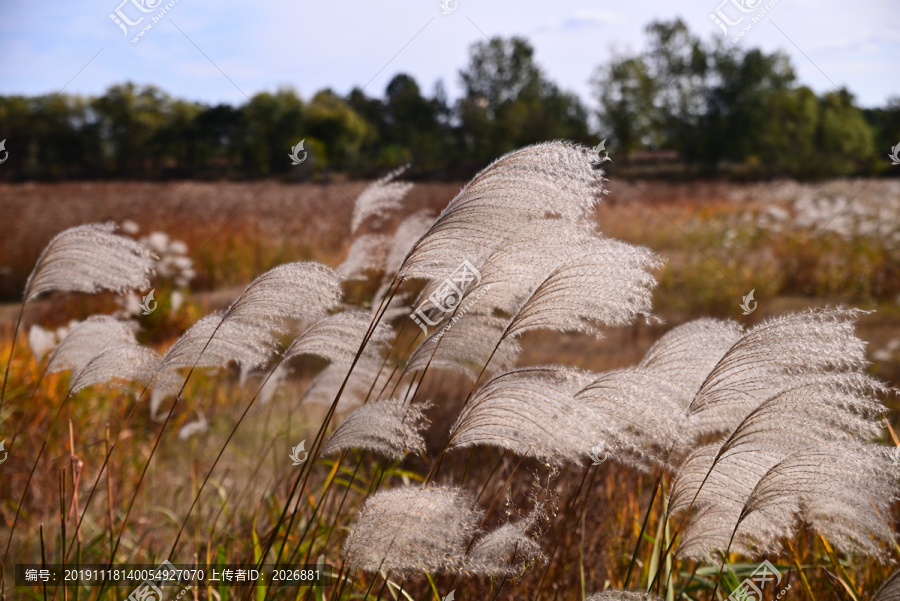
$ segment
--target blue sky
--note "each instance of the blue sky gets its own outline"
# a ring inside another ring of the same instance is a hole
[[[0,0],[0,95],[66,92],[93,96],[124,80],[156,85],[177,97],[209,103],[241,103],[254,93],[292,86],[305,98],[327,86],[342,94],[359,84],[371,95],[381,96],[388,81],[398,72],[410,73],[429,95],[437,79],[443,79],[451,99],[459,94],[458,70],[466,64],[469,45],[488,36],[526,36],[536,48],[536,59],[549,76],[593,105],[589,80],[597,65],[608,60],[614,52],[639,51],[646,41],[642,28],[652,19],[683,18],[697,35],[730,39],[766,2],[745,16],[734,7],[739,1],[754,7],[758,0],[689,0],[636,3],[578,0],[458,0],[454,11],[443,15],[438,0],[344,0],[294,1],[180,0],[134,44],[134,34],[171,0],[126,0],[120,12],[132,21],[144,20],[124,34],[109,17],[123,0],[61,2]],[[900,3],[896,0],[843,1],[778,0],[735,44],[788,52],[801,82],[819,93],[845,85],[863,106],[882,106],[890,95],[900,95]],[[725,37],[709,17],[718,8],[730,20],[744,19]],[[134,6],[142,2],[155,9],[146,15]]]

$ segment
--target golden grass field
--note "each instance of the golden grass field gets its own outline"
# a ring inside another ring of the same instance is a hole
[[[608,330],[600,341],[586,335],[528,334],[518,365],[560,363],[600,371],[636,364],[655,340],[671,327],[701,316],[727,317],[749,326],[768,317],[810,307],[845,305],[874,311],[859,318],[857,333],[869,344],[870,373],[896,388],[900,383],[900,307],[900,181],[847,180],[814,184],[609,182],[610,194],[596,212],[598,229],[609,236],[648,247],[666,259],[654,297],[654,312],[663,323]],[[270,182],[205,183],[81,182],[77,183],[0,185],[0,295],[0,366],[5,367],[22,287],[43,246],[59,231],[81,223],[132,220],[143,234],[159,230],[186,243],[197,273],[183,306],[175,314],[165,310],[139,317],[141,342],[164,350],[199,317],[228,305],[253,278],[283,261],[313,260],[336,266],[347,253],[352,202],[368,182],[289,184]],[[260,382],[256,378],[240,384],[236,373],[194,376],[140,488],[116,558],[117,562],[154,563],[174,555],[180,563],[253,562],[257,542],[270,534],[290,490],[288,451],[302,438],[312,438],[327,408],[297,402],[321,364],[310,360],[272,402],[249,413],[220,461],[175,550],[169,550],[198,486]],[[582,599],[582,594],[622,585],[653,486],[653,477],[609,462],[589,472],[572,467],[560,471],[481,447],[470,464],[467,451],[449,455],[438,480],[480,488],[487,526],[502,523],[509,514],[525,513],[538,493],[549,501],[552,515],[542,526],[541,543],[551,562],[504,586],[501,598]],[[66,544],[73,546],[68,562],[105,563],[143,466],[161,426],[129,392],[88,390],[74,397],[63,410],[24,501],[10,553],[11,563],[41,563],[41,523],[47,562],[60,562],[60,472],[64,478]],[[69,383],[67,374],[48,375],[30,397],[41,370],[21,333],[13,359],[0,439],[18,441],[0,471],[0,549],[2,553],[33,460]],[[342,466],[323,459],[300,503],[313,508],[331,478],[335,483],[315,520],[294,525],[289,541],[307,527],[314,533],[296,558],[341,565],[341,542],[347,533],[322,516],[355,512],[373,480],[384,477],[386,484],[421,479],[430,469],[429,460],[411,455],[397,465],[352,452]],[[118,307],[114,295],[54,294],[29,304],[22,323],[52,328]],[[426,441],[434,458],[470,386],[448,371],[429,374],[421,395],[433,402]],[[839,571],[813,532],[804,532],[794,543],[815,600],[853,598],[827,574]],[[437,214],[459,190],[463,183],[418,183],[405,199],[408,212],[425,207]],[[863,600],[868,598],[893,567],[850,557],[841,566]],[[490,599],[498,583],[475,577],[454,582],[457,600]],[[654,570],[650,541],[642,547],[631,586],[642,585]],[[175,436],[177,428],[203,414],[210,429],[185,441]],[[403,584],[415,600],[436,598],[428,581]],[[347,288],[347,301],[364,301],[375,289],[362,284]],[[661,510],[652,513],[644,537],[662,537]],[[900,404],[896,396],[886,398],[894,430],[900,430]],[[361,575],[348,587],[362,600],[373,578]],[[744,316],[738,304],[754,288],[758,309]],[[395,598],[397,591],[378,583],[366,598]],[[100,474],[107,443],[119,436],[108,470]],[[795,568],[789,598],[806,596]],[[13,592],[8,598],[43,598],[41,589]],[[96,481],[97,488],[76,538],[73,534]],[[444,574],[435,578],[436,589],[446,593],[453,578]],[[681,577],[687,580],[695,564],[681,562]],[[700,596],[709,588],[707,576],[691,593]],[[127,589],[114,589],[106,598],[125,599]],[[192,598],[210,598],[210,590],[194,589]],[[275,598],[305,598],[305,589]],[[168,285],[159,285],[156,298],[165,299]],[[224,588],[217,591],[221,599],[236,598]],[[13,569],[6,566],[8,596]],[[778,565],[793,566],[791,558],[781,557]],[[900,561],[900,548],[888,560]],[[91,598],[87,588],[77,598]]]

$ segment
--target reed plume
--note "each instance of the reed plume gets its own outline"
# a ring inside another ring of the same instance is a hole
[[[121,293],[129,290],[150,288],[149,276],[153,268],[154,256],[149,248],[129,238],[114,234],[116,226],[113,222],[98,224],[87,224],[66,229],[55,236],[43,250],[26,282],[23,301],[29,301],[44,293],[55,290],[92,293],[102,290],[110,290]]]
[[[324,446],[322,455],[334,454],[342,450],[352,448],[370,451],[393,460],[400,460],[410,451],[424,450],[424,441],[422,431],[428,422],[424,414],[430,405],[426,403],[408,404],[401,399],[385,399],[371,401],[354,410],[335,430]]]
[[[457,371],[474,381],[480,371],[491,359],[489,372],[495,373],[510,369],[513,365],[521,349],[517,339],[507,339],[497,346],[509,321],[499,317],[477,314],[466,314],[455,321],[448,322],[430,333],[409,358],[406,368],[407,372],[422,370],[430,362],[432,367],[442,368]]]
[[[225,311],[211,314],[198,321],[166,352],[160,367],[159,377],[165,379],[171,370],[179,368],[209,367],[220,368],[233,361],[245,369],[257,368],[266,363],[275,352],[278,344],[276,333],[286,332],[286,321],[313,320],[323,318],[339,301],[341,294],[338,276],[330,269],[317,263],[298,262],[280,265],[257,277]]]
[[[47,364],[47,373],[53,373],[65,370],[71,370],[73,374],[78,374],[104,347],[125,344],[137,344],[135,337],[137,323],[130,321],[122,321],[106,315],[96,315],[90,317],[74,326],[49,356]]]
[[[592,379],[591,375],[572,369],[554,366],[522,368],[505,373],[490,380],[479,388],[460,414],[452,428],[449,448],[460,448],[475,445],[489,445],[504,448],[520,455],[529,456],[558,465],[568,462],[577,463],[589,453],[600,434],[596,416],[586,404],[575,399],[573,395]]]
[[[839,448],[825,447],[798,452],[775,465],[762,477],[745,503],[741,516],[742,525],[749,517],[760,516],[743,534],[744,542],[759,552],[767,553],[782,552],[780,540],[793,535],[797,520],[809,524],[836,546],[846,552],[884,559],[883,544],[894,540],[890,517],[893,501],[898,498],[898,479],[891,474],[892,463],[883,455],[881,444],[843,444]]]
[[[578,248],[546,277],[518,310],[506,330],[505,336],[518,336],[527,331],[537,329],[550,329],[562,332],[581,332],[600,336],[599,326],[621,326],[630,324],[639,315],[649,316],[656,279],[648,272],[662,265],[659,259],[646,249],[607,239],[595,238]]]
[[[338,276],[329,267],[313,262],[297,262],[279,265],[256,278],[224,313],[223,321],[236,320],[252,326],[285,331],[285,320],[312,320],[321,319],[339,302],[342,293]]]
[[[698,511],[685,530],[679,554],[686,557],[707,558],[715,551],[723,552],[736,531],[736,550],[749,553],[751,549],[745,544],[751,531],[766,532],[771,530],[760,523],[764,514],[745,509],[763,479],[782,462],[787,466],[770,473],[771,482],[762,484],[759,503],[771,498],[773,484],[783,483],[785,499],[790,496],[790,486],[800,485],[777,477],[783,469],[795,474],[800,465],[793,465],[787,460],[811,454],[820,458],[829,453],[866,454],[864,445],[876,438],[880,431],[877,420],[884,408],[874,395],[884,389],[877,381],[860,374],[825,374],[777,394],[752,411],[723,443],[705,446],[692,453],[682,466],[673,484],[669,505],[672,512],[677,513],[692,506]],[[828,493],[807,488],[805,497],[795,497],[793,513],[803,518],[801,508],[824,502],[823,508],[832,502]],[[890,502],[891,493],[875,479],[870,478],[866,486],[860,485],[873,496],[865,501],[881,507]],[[830,520],[822,508],[814,521],[811,514],[806,514],[807,521],[821,531],[832,525],[838,530],[837,520]],[[853,542],[854,537],[846,533],[835,540],[846,549],[868,551]],[[820,465],[820,479],[840,486],[840,478],[828,477],[829,466]],[[778,541],[763,536],[755,541],[758,548],[772,548]],[[869,520],[858,523],[857,535],[874,522]],[[781,515],[781,532],[794,526]]]
[[[687,393],[686,404],[689,404],[705,380],[726,353],[743,334],[743,330],[740,325],[732,320],[722,320],[702,318],[687,322],[668,331],[648,350],[637,367],[642,370],[664,378],[683,389]]]
[[[370,272],[381,272],[384,268],[388,250],[388,246],[391,242],[390,238],[380,233],[362,234],[353,241],[344,260],[335,270],[339,274],[349,280],[365,280]]]
[[[422,210],[414,213],[403,219],[395,231],[388,247],[384,265],[385,276],[397,273],[402,265],[404,259],[416,243],[429,229],[435,221],[434,215],[430,211]]]
[[[351,233],[355,233],[362,223],[368,219],[376,225],[384,220],[386,213],[400,208],[404,197],[415,184],[407,182],[397,182],[393,181],[408,169],[409,165],[404,165],[394,170],[366,187],[356,199],[351,220]]]
[[[266,363],[277,348],[277,340],[271,328],[252,323],[227,319],[225,311],[218,311],[199,320],[180,337],[168,350],[164,355],[161,367],[167,370],[179,368],[204,367],[221,368],[227,366],[231,361],[248,368],[256,368]]]
[[[575,400],[585,405],[594,416],[597,432],[596,441],[602,442],[604,450],[620,461],[645,471],[654,466],[662,467],[668,463],[670,454],[683,452],[690,446],[687,405],[690,400],[689,390],[644,368],[638,367],[607,372],[575,393]]]
[[[362,403],[372,391],[375,395],[385,386],[390,376],[382,367],[382,362],[374,360],[363,355],[350,373],[350,363],[344,362],[334,362],[325,367],[315,378],[302,398],[302,402],[330,406],[336,397],[338,391],[346,380],[346,384],[337,407],[335,411],[345,411]]]
[[[585,221],[589,219],[602,193],[602,172],[592,166],[590,150],[565,142],[549,142],[522,148],[501,157],[477,174],[448,205],[426,233],[414,244],[398,274],[406,278],[444,279],[457,267],[463,258],[468,258],[475,266],[480,266],[514,229],[533,220],[561,218],[568,221]]]
[[[823,373],[849,373],[863,369],[867,364],[865,356],[865,343],[854,334],[854,319],[861,311],[841,309],[824,309],[794,313],[764,321],[746,332],[725,354],[708,375],[690,405],[691,421],[695,436],[709,436],[732,431],[742,419],[765,400],[796,383]]]
[[[412,486],[378,492],[367,499],[350,530],[344,546],[346,558],[350,568],[372,572],[383,571],[406,578],[424,572],[431,574],[441,571],[456,571],[464,564],[466,546],[477,531],[480,512],[473,509],[472,499],[460,489],[446,486],[426,487]]]
[[[149,279],[155,257],[149,248],[131,239],[113,234],[116,225],[111,222],[103,224],[90,224],[73,227],[57,234],[43,250],[26,282],[23,299],[13,332],[11,346],[0,390],[0,410],[2,407],[17,337],[26,304],[42,294],[53,290],[92,293],[102,290],[121,292],[149,287]]]
[[[871,601],[900,601],[900,571],[897,571],[887,579],[873,596]]]
[[[288,346],[284,354],[285,361],[304,354],[319,356],[329,361],[348,363],[352,362],[369,329],[372,319],[368,312],[360,310],[352,310],[338,313],[321,319],[308,328]],[[380,360],[388,344],[393,337],[393,329],[385,323],[379,323],[372,332],[364,350],[366,358],[372,360]]]
[[[154,350],[135,344],[118,344],[105,348],[97,355],[89,361],[73,380],[71,387],[72,393],[76,393],[86,387],[116,380],[148,384],[157,371],[160,361],[160,357]]]
[[[477,575],[502,576],[513,576],[521,574],[530,566],[543,563],[547,560],[538,543],[529,531],[535,528],[541,516],[540,510],[535,510],[527,517],[514,523],[507,523],[483,535],[474,542],[466,557],[465,564],[465,572]]]

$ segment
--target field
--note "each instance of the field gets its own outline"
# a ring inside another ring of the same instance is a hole
[[[99,589],[12,588],[14,563],[107,563],[114,548],[116,563],[257,563],[269,539],[275,544],[265,563],[329,564],[349,578],[341,585],[325,589],[271,587],[268,598],[440,599],[454,589],[456,599],[583,599],[607,588],[645,588],[659,569],[666,575],[657,582],[668,598],[709,599],[719,565],[661,556],[680,519],[664,520],[663,502],[674,480],[672,472],[644,471],[614,457],[597,465],[561,465],[486,445],[441,453],[448,433],[474,384],[456,371],[432,368],[424,376],[414,398],[429,401],[423,451],[392,461],[357,449],[321,458],[300,468],[290,462],[301,439],[309,452],[333,399],[308,392],[326,362],[302,356],[267,402],[254,402],[267,371],[243,373],[236,367],[195,370],[175,407],[169,397],[152,409],[140,386],[87,388],[68,398],[70,372],[48,373],[27,342],[33,323],[50,332],[94,314],[128,311],[130,301],[120,295],[52,292],[26,304],[0,416],[8,457],[0,469],[0,552],[12,536],[4,577],[8,598],[94,598]],[[515,366],[560,364],[598,373],[634,366],[664,333],[700,316],[734,320],[747,329],[778,316],[815,307],[851,306],[868,311],[856,317],[856,334],[866,343],[867,373],[891,386],[900,385],[900,180],[840,180],[811,184],[786,181],[746,184],[719,182],[672,184],[612,180],[595,216],[596,228],[606,236],[650,249],[665,261],[653,274],[652,320],[602,329],[602,338],[579,332],[527,331]],[[335,267],[344,260],[354,236],[393,230],[403,217],[425,208],[436,217],[465,183],[417,183],[404,198],[403,208],[351,235],[355,199],[371,181],[322,184],[108,182],[0,185],[0,367],[5,369],[25,283],[42,250],[56,233],[79,224],[113,221],[133,228],[135,239],[158,231],[157,244],[176,267],[152,280],[158,308],[146,316],[137,311],[137,341],[162,353],[202,316],[227,307],[255,277],[287,261],[316,261]],[[518,572],[495,577],[441,572],[405,577],[347,570],[343,553],[350,525],[371,493],[427,480],[461,487],[477,496],[485,531],[522,519],[536,521],[530,533],[545,558],[525,561]],[[778,590],[791,583],[790,598],[869,599],[900,558],[900,548],[884,544],[881,558],[833,553],[823,537],[804,524],[788,545],[793,552],[765,557],[784,570]],[[390,347],[388,367],[406,357],[418,331],[405,312],[392,319],[397,335]],[[381,280],[371,277],[344,282],[344,306],[368,310]],[[724,598],[759,562],[732,552],[718,593]],[[235,599],[252,589],[202,586],[189,591],[188,598]],[[900,430],[900,406],[896,393],[880,392],[894,431]],[[343,402],[366,396],[365,387],[349,387]],[[130,588],[105,590],[106,598],[126,599]],[[891,444],[884,427],[881,442]]]

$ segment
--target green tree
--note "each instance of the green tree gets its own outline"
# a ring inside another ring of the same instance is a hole
[[[766,118],[757,138],[757,150],[761,163],[769,174],[806,176],[810,174],[817,156],[816,135],[819,122],[819,105],[817,97],[808,87],[803,86],[792,90],[779,90],[770,95],[765,105]]]
[[[461,126],[462,141],[466,153],[478,164],[483,164],[502,154],[524,145],[555,138],[565,138],[588,142],[587,111],[575,95],[562,91],[545,77],[533,59],[534,50],[526,40],[515,37],[510,39],[494,38],[487,42],[478,42],[471,47],[469,65],[460,74],[465,93],[456,106]]]
[[[759,137],[770,117],[766,109],[771,95],[789,89],[795,78],[787,57],[780,53],[766,54],[757,49],[745,51],[736,47],[726,48],[720,45],[711,55],[711,69],[712,79],[705,94],[706,110],[699,123],[705,143],[699,146],[700,159],[711,171],[715,171],[720,161],[725,160],[739,162],[759,154]]]
[[[342,98],[332,91],[326,89],[316,93],[306,108],[306,114],[304,130],[304,137],[312,138],[314,142],[321,144],[322,154],[316,153],[313,158],[321,168],[342,169],[352,165],[358,157],[361,146],[370,134],[370,126]]]
[[[241,166],[241,144],[245,125],[241,109],[225,104],[221,104],[213,107],[204,107],[195,117],[192,124],[192,133],[196,143],[194,154],[194,164],[198,174],[205,176],[236,176]]]
[[[154,154],[151,142],[158,131],[164,124],[171,105],[171,99],[166,93],[154,86],[139,87],[130,82],[109,88],[106,93],[90,103],[104,148],[104,155],[109,160],[111,171],[118,176],[141,177],[150,174],[159,163],[159,156]]]
[[[592,79],[593,90],[599,105],[600,136],[610,138],[623,162],[627,163],[633,152],[641,146],[659,146],[663,141],[660,128],[662,113],[654,103],[659,93],[657,79],[652,76],[645,60],[639,56],[614,58],[609,64],[599,67]]]
[[[816,135],[816,158],[813,171],[816,176],[831,175],[847,175],[857,171],[862,164],[868,160],[875,151],[873,136],[860,109],[855,106],[853,96],[845,89],[823,95],[819,102],[820,114]]]
[[[204,108],[197,104],[181,100],[172,101],[164,116],[164,121],[157,130],[150,143],[153,152],[161,161],[161,172],[165,175],[184,177],[192,177],[198,173],[197,159],[204,154],[201,148],[205,141],[197,127],[197,118]]]
[[[875,154],[872,158],[873,171],[885,171],[893,167],[888,156],[895,145],[900,144],[900,95],[889,98],[886,106],[872,109],[864,109],[863,114],[873,134]]]
[[[274,94],[266,93],[255,94],[242,108],[241,149],[244,166],[249,176],[267,176],[286,171],[291,163],[289,155],[291,147],[306,137],[303,102],[292,89],[281,89]]]
[[[409,160],[415,167],[430,170],[436,169],[436,161],[440,160],[442,130],[438,120],[439,104],[423,96],[417,83],[410,75],[399,74],[390,81],[386,89],[385,114],[384,130],[380,136],[389,154],[393,154],[393,164]]]

